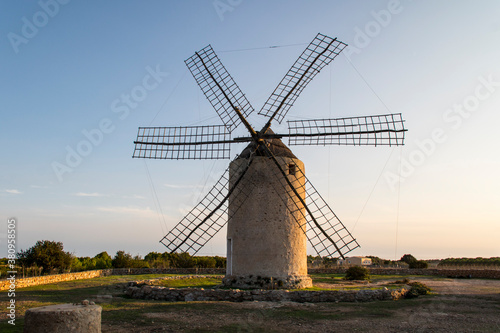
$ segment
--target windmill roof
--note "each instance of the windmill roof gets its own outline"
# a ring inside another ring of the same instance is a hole
[[[298,159],[289,148],[283,143],[281,139],[277,138],[272,139],[266,139],[266,141],[269,145],[268,147],[275,156],[293,158]],[[253,151],[255,151],[256,146],[256,142],[251,142],[240,154],[238,158],[243,158],[248,159]],[[261,147],[255,153],[256,156],[265,156],[265,153]],[[270,128],[266,132],[266,134],[275,134]]]

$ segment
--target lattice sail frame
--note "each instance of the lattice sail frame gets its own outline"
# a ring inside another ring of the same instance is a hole
[[[230,159],[230,143],[231,136],[226,127],[222,125],[213,125],[211,126],[194,126],[172,127],[140,127],[138,133],[134,151],[133,158],[168,159]]]
[[[246,168],[241,174],[233,187],[232,192],[229,188],[229,167],[207,195],[166,235],[160,241],[171,252],[192,252],[194,256],[209,240],[225,226],[230,217],[239,210],[256,186],[251,180],[245,178],[245,182],[248,186],[238,186],[239,182],[244,178],[253,161],[251,158]],[[276,188],[276,191],[287,208],[305,234],[309,242],[318,255],[322,256],[337,257],[344,255],[358,247],[359,245],[304,174],[299,167],[295,166],[296,170],[295,177],[304,179],[299,182],[304,185],[294,189],[301,195],[305,194],[306,204],[312,216],[307,213],[302,204],[288,184],[280,169],[276,165],[273,174],[284,188]],[[280,164],[285,164],[282,158],[276,157]],[[231,211],[229,207],[229,196],[231,200]]]
[[[330,119],[321,119],[288,121],[289,135],[289,145],[340,145],[377,146],[381,145],[386,146],[398,146],[404,144],[405,132],[404,121],[400,112],[396,114],[389,114],[369,116],[353,117]]]
[[[241,122],[239,117],[232,107],[238,107],[244,116],[248,117],[254,110],[250,103],[225,68],[210,45],[197,52],[185,61],[194,78],[209,101],[214,108],[224,124],[230,133]]]
[[[274,116],[274,119],[281,123],[286,114],[302,91],[321,69],[330,63],[330,62],[348,45],[336,39],[319,33],[317,35],[295,62],[280,82],[259,112],[260,115],[270,117]]]
[[[300,195],[305,192],[305,199],[307,210],[296,197],[295,192],[289,185],[283,174],[283,170],[275,166],[273,174],[279,181],[281,185],[286,191],[277,188],[276,191],[289,210],[291,216],[295,217],[297,222],[306,235],[309,242],[319,256],[338,257],[346,254],[360,246],[357,242],[305,175],[302,169],[295,165],[295,176],[300,180],[296,183],[304,184],[295,189]],[[281,166],[285,163],[283,157],[275,157]],[[288,204],[290,196],[292,199],[293,205]],[[299,220],[306,221],[305,224]],[[299,215],[300,219],[296,218]]]
[[[253,186],[246,187],[238,186],[239,183],[252,163],[250,161],[246,168],[231,190],[229,187],[229,166],[225,171],[219,180],[204,198],[165,236],[160,241],[171,253],[176,251],[185,252],[193,251],[193,256],[217,233],[222,229],[232,215],[236,213],[254,188]],[[229,212],[228,197],[231,196],[232,204]]]

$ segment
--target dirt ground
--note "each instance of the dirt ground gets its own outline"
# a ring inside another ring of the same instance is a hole
[[[417,278],[416,281],[422,282],[432,288],[432,295],[411,299],[362,303],[327,303],[255,302],[232,303],[226,302],[198,302],[184,303],[170,306],[166,303],[162,310],[146,313],[140,323],[132,324],[123,324],[109,323],[103,318],[102,331],[115,333],[130,332],[307,332],[500,332],[500,280],[474,279]]]

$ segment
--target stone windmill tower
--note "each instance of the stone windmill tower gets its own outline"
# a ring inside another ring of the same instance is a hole
[[[288,121],[289,133],[277,134],[271,130],[271,121],[281,122],[304,88],[320,70],[331,62],[347,44],[319,33],[294,63],[261,109],[259,114],[269,118],[263,128],[257,132],[246,119],[254,110],[209,45],[185,61],[201,89],[225,125],[169,127],[144,127],[139,129],[133,157],[159,159],[217,159],[230,158],[230,144],[249,142],[248,146],[231,162],[227,170],[200,203],[196,206],[160,241],[172,252],[176,251],[196,253],[228,222],[227,251],[227,272],[224,284],[235,287],[258,288],[300,288],[310,286],[311,282],[307,276],[306,255],[306,239],[320,256],[340,257],[359,246],[356,241],[305,176],[303,164],[280,139],[288,136],[290,145],[403,145],[405,130],[401,114],[391,114],[346,118]],[[242,123],[248,131],[250,136],[231,138],[231,132]]]

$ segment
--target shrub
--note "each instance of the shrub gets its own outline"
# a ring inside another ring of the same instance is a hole
[[[409,263],[409,268],[412,269],[424,269],[428,267],[428,263],[426,261],[420,260],[416,260]]]
[[[369,279],[369,271],[367,268],[359,266],[354,266],[347,269],[346,274],[344,278],[346,280],[365,280]]]
[[[422,283],[418,282],[412,282],[407,285],[411,286],[411,287],[409,291],[405,296],[407,298],[414,298],[419,296],[428,294],[431,290],[429,287]]]
[[[409,254],[406,254],[401,257],[400,261],[404,262],[410,265],[412,262],[416,262],[417,260],[413,255]]]

